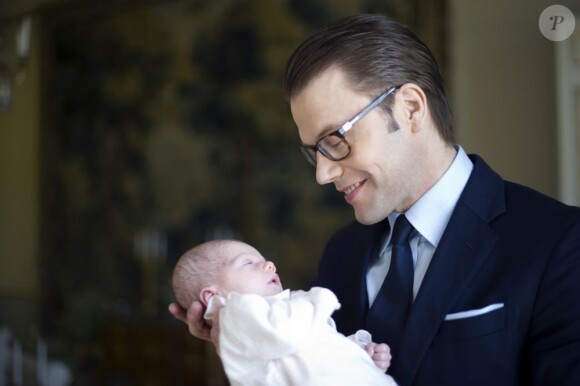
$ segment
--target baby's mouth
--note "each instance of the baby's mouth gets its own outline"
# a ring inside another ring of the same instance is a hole
[[[281,285],[281,283],[278,275],[276,274],[275,274],[270,281],[269,284]]]

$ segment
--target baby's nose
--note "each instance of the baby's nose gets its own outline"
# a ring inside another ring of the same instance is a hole
[[[264,265],[264,269],[267,271],[271,271],[275,272],[276,270],[276,268],[273,262],[269,261],[266,261]]]

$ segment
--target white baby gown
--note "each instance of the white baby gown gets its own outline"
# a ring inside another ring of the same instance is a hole
[[[376,366],[369,355],[355,342],[336,331],[331,315],[340,305],[334,293],[324,288],[315,287],[308,291],[285,291],[277,295],[266,297],[260,295],[232,293],[226,297],[212,296],[205,317],[210,320],[214,313],[220,309],[220,332],[218,353],[221,359],[227,376],[232,386],[372,386],[376,385],[395,386],[395,381]],[[358,336],[369,334],[361,331]]]

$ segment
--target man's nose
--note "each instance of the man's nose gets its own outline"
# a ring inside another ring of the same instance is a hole
[[[264,264],[264,270],[269,271],[276,272],[276,268],[273,262],[269,261],[266,261]]]
[[[321,185],[323,185],[334,182],[337,179],[342,175],[342,166],[338,162],[330,160],[323,155],[318,152],[317,153],[316,178],[317,182]]]

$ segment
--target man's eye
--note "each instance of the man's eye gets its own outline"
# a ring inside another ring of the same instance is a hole
[[[342,147],[344,143],[343,143],[342,139],[337,136],[331,135],[327,137],[326,137],[323,142],[324,147],[334,149]]]

